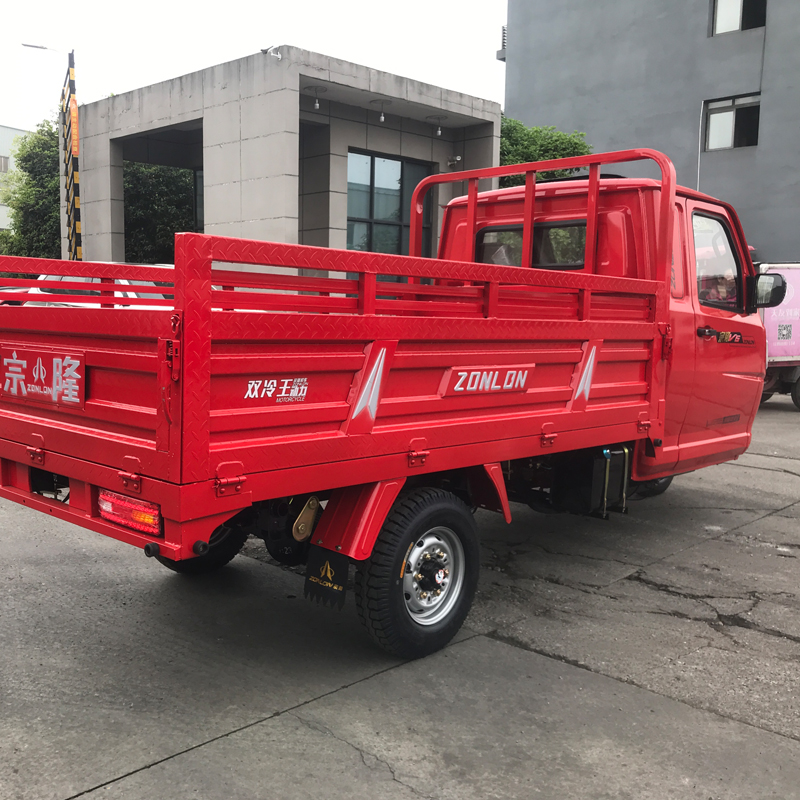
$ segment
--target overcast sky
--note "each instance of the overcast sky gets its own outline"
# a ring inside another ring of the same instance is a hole
[[[378,0],[262,0],[248,3],[241,0],[182,0],[136,0],[124,3],[105,0],[39,1],[29,4],[19,0],[4,4],[0,73],[1,125],[29,129],[45,118],[54,118],[66,69],[67,51],[75,49],[78,103],[85,103],[252,54],[272,45],[288,44],[502,103],[504,98],[504,65],[496,60],[508,0],[403,0],[383,3]],[[62,52],[27,49],[22,43],[45,46]]]

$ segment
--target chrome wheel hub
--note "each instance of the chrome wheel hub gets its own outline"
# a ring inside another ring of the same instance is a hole
[[[430,529],[408,548],[402,581],[405,605],[410,617],[420,625],[433,625],[445,618],[453,608],[459,598],[464,581],[465,563],[463,548],[460,539],[451,529],[442,526]]]

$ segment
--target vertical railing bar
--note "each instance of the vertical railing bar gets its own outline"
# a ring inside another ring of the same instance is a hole
[[[525,175],[525,190],[523,220],[523,235],[521,261],[520,262],[521,266],[530,267],[533,263],[533,249],[535,214],[535,203],[536,171],[528,171]]]
[[[224,285],[221,287],[223,291],[228,291],[232,292],[235,291],[235,286],[231,285]],[[230,308],[225,308],[222,310],[227,311],[233,311],[236,309],[232,307]]]
[[[101,277],[100,280],[101,285],[107,285],[109,284],[113,286],[115,283],[114,279],[110,278]],[[108,292],[110,291],[102,290],[101,293],[101,297],[109,297],[113,298],[115,295],[114,291]],[[113,302],[109,304],[103,302],[100,307],[103,308],[111,308],[115,307]]]
[[[411,213],[409,237],[409,256],[421,257],[423,216],[425,195],[432,185],[426,185],[418,184],[413,193],[410,212]]]
[[[468,183],[467,225],[467,241],[469,242],[466,261],[474,261],[475,257],[475,241],[478,197],[478,178],[471,178]]]
[[[377,277],[375,273],[361,273],[359,276],[359,286],[358,309],[359,313],[363,315],[374,315],[376,311]]]
[[[499,283],[495,281],[489,281],[484,284],[484,307],[483,314],[485,318],[493,318],[498,316],[499,288]]]
[[[599,204],[599,164],[592,164],[589,168],[589,179],[587,205],[587,216],[586,247],[584,263],[586,272],[595,273],[595,268],[598,222]]]
[[[579,320],[584,321],[589,319],[591,314],[591,289],[580,289],[578,293],[578,302]]]

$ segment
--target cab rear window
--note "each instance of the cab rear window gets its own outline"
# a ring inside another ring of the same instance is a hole
[[[586,243],[586,220],[581,220],[557,222],[536,223],[534,227],[532,263],[529,265],[535,268],[554,269],[583,269]],[[476,261],[480,263],[490,263],[509,266],[521,266],[522,242],[523,231],[521,226],[492,226],[481,229],[477,235],[476,248]]]

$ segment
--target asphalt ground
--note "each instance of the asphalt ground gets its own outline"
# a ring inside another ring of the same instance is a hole
[[[449,648],[422,661],[398,662],[373,647],[360,626],[351,597],[342,613],[303,601],[303,577],[271,563],[258,539],[217,575],[189,579],[173,574],[132,548],[13,504],[0,503],[0,800],[263,798],[572,798],[743,800],[800,798],[800,603],[797,586],[800,545],[800,415],[787,398],[774,397],[758,414],[752,450],[735,462],[677,478],[664,496],[632,503],[629,515],[599,519],[542,515],[516,505],[510,527],[494,514],[478,513],[483,539],[481,589],[466,626]]]

